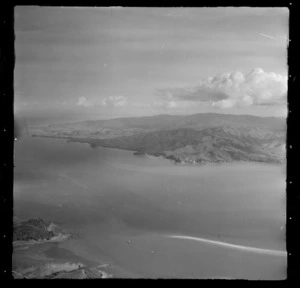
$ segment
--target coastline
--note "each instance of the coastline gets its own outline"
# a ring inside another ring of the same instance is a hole
[[[50,239],[14,241],[13,244],[13,261],[12,274],[15,279],[73,279],[112,278],[113,274],[107,270],[111,269],[110,264],[106,264],[93,261],[77,255],[76,250],[61,248],[60,244],[66,243],[70,239],[72,238],[70,233],[64,234],[60,233]],[[54,252],[50,252],[53,250],[65,251],[65,255],[60,255]]]
[[[50,243],[63,242],[67,240],[71,237],[71,234],[63,234],[55,236],[48,240],[47,239],[39,240],[28,240],[30,241],[25,240],[21,240],[13,241],[13,246],[16,247],[30,245],[41,244],[46,243]]]
[[[172,250],[169,255],[173,257],[174,253],[177,255],[176,253],[178,253],[177,261],[181,263],[182,259],[180,255],[177,251],[180,251],[181,248],[177,248],[177,246],[180,247],[182,247],[182,251],[185,251],[186,248],[187,250],[189,246],[194,246],[195,250],[194,248],[193,254],[194,252],[195,254],[202,250],[204,250],[204,251],[208,249],[211,250],[216,249],[214,250],[219,250],[218,247],[210,245],[207,245],[203,243],[203,245],[196,242],[193,243],[188,241],[180,241],[170,239],[171,244],[174,246],[173,252]],[[75,245],[80,242],[75,240],[76,241],[71,240],[70,243],[72,245],[69,245],[67,244],[69,241],[66,242],[66,245],[64,244],[60,244],[48,245],[50,246],[54,246],[63,247],[67,249],[72,251],[73,253],[78,255],[81,256],[86,259],[92,259],[88,257],[85,257],[84,253],[81,254],[80,249],[76,248],[81,245]],[[93,251],[89,251],[91,255],[89,256],[93,257],[93,254],[98,256],[93,258],[97,261],[96,257],[100,261],[107,260],[109,259],[105,259],[103,256],[103,254],[105,254],[107,250],[106,247],[99,242],[97,238],[95,241],[93,240],[93,244],[95,244],[95,246],[99,245],[99,247],[96,251],[98,252],[94,252],[93,249],[89,249]],[[129,251],[126,257],[126,259],[131,259],[129,260],[135,263],[131,265],[134,266],[136,266],[136,269],[131,269],[135,271],[134,272],[138,271],[139,273],[139,266],[143,266],[138,262],[140,256],[133,257],[133,255],[132,251]],[[145,255],[145,260],[146,258],[150,260],[160,257],[158,253],[150,254],[151,250],[150,243],[149,246],[149,255]],[[202,175],[202,171],[199,170],[201,169],[191,169],[178,167],[178,169],[175,168],[174,170],[182,172],[184,170],[188,173],[190,173],[191,170],[195,170],[194,171],[198,170],[197,173],[200,172]],[[137,161],[135,159],[133,162],[129,162],[128,165],[132,164],[133,163],[144,163],[144,161],[147,162],[164,163],[161,161],[154,161],[156,160],[151,161],[147,161],[143,159],[141,159]],[[94,151],[90,149],[86,146],[82,146],[82,149],[86,151],[88,151],[89,155],[93,155],[98,153],[96,150]],[[64,148],[65,149],[72,149],[72,145],[70,145],[70,146],[65,143],[65,141],[59,141]],[[37,138],[36,141],[39,144],[43,145],[43,143],[49,142],[49,146],[54,145],[52,144],[56,142],[52,142],[49,140],[40,141],[39,142]],[[123,267],[121,262],[121,264],[114,260],[117,259],[122,256],[117,255],[116,259],[112,257],[109,261],[112,259],[113,259],[114,263],[118,263],[116,264],[119,265]],[[146,246],[149,241],[149,239],[146,234],[145,240],[146,244],[141,241],[140,242],[141,244]],[[284,258],[277,257],[273,257],[276,259],[273,261],[284,261]],[[227,253],[234,253],[236,252],[232,250],[232,251],[229,250],[226,252],[227,249],[222,249],[225,251],[224,254]],[[84,247],[84,240],[83,238],[82,245],[82,251],[88,250]],[[127,250],[131,250],[130,249],[131,246],[126,245],[126,241],[123,241],[125,247],[129,247]],[[250,255],[249,257],[256,257],[258,255],[254,254],[251,256],[250,253],[246,253]],[[254,245],[255,244],[253,243],[249,243],[249,245],[252,245],[258,247],[260,247],[260,245]],[[165,239],[164,241],[163,239],[159,241],[163,246]],[[104,155],[110,151],[105,152],[106,151],[100,153],[101,156],[104,153]],[[210,238],[210,236],[205,234],[203,234],[204,237]],[[81,235],[84,239],[86,234],[81,233]],[[199,259],[199,262],[197,263],[201,263],[201,254],[198,259]],[[182,194],[179,195],[183,195],[182,196],[187,194],[184,190]],[[42,216],[44,214],[42,214],[41,213],[41,217],[46,219],[48,217]],[[95,161],[95,165],[98,165],[98,161]],[[188,266],[189,260],[188,258],[186,262]],[[124,268],[130,270],[130,267],[126,267]],[[142,214],[143,213],[148,211],[142,210]],[[237,254],[240,253],[242,256],[242,251],[240,252],[237,252]],[[68,231],[74,231],[68,226],[70,230]],[[201,226],[197,226],[200,228],[196,228],[201,230]],[[133,242],[131,238],[132,244],[135,244],[134,241]],[[157,260],[156,265],[160,263]],[[73,246],[71,249],[68,248],[68,245],[69,247]],[[121,155],[121,153],[117,153],[115,154]],[[167,166],[171,167],[171,163]],[[231,242],[231,239],[229,240],[226,239],[229,242]],[[205,261],[205,257],[202,257],[204,261]],[[129,155],[126,153],[124,153],[124,155]],[[116,249],[115,248],[114,246],[112,250]],[[215,171],[214,168],[210,168]],[[123,190],[124,186],[123,186],[121,191]],[[167,187],[168,189],[168,185],[163,187]],[[90,237],[86,237],[87,240]],[[221,240],[225,240],[225,239],[221,238]],[[87,247],[89,243],[87,241]],[[80,262],[85,264],[87,264],[84,262]],[[199,179],[200,181],[198,182],[201,182],[200,177]],[[59,194],[58,195],[60,194],[59,192],[55,195]],[[112,149],[110,148],[105,148],[108,149]],[[189,235],[189,232],[186,234]],[[93,235],[93,233],[89,234],[92,235]],[[72,244],[74,243],[75,244],[74,246]],[[73,258],[69,258],[68,260],[71,259]],[[127,163],[125,162],[123,161],[123,163]],[[139,165],[138,168],[139,169],[140,169]],[[199,188],[201,184],[202,183],[200,183]],[[169,191],[168,193],[166,193],[169,194],[170,197]],[[267,199],[268,201],[271,199]],[[77,203],[81,203],[83,202],[79,202]],[[132,202],[134,203],[132,204],[136,203],[136,202]],[[143,206],[141,207],[145,207],[147,206]],[[205,220],[203,221],[207,221],[209,220]],[[181,232],[183,231],[179,231],[177,232]],[[169,242],[168,240],[165,242]],[[76,262],[77,262],[76,258],[75,261]],[[194,268],[190,268],[188,269],[192,269]],[[70,174],[73,176],[75,175]],[[185,233],[182,234],[186,235]],[[122,252],[121,248],[120,251]],[[137,254],[138,255],[138,253],[140,253],[139,251]],[[165,168],[166,167],[162,168],[165,169]],[[157,168],[153,169],[156,170],[156,169]],[[198,179],[195,180],[198,181]],[[176,198],[173,199],[176,200]],[[141,202],[137,202],[138,203],[140,203]],[[148,215],[151,216],[151,214]],[[102,231],[99,232],[102,233]],[[201,236],[203,236],[202,235],[198,235]],[[245,255],[247,254],[245,253],[244,253]],[[192,267],[192,266],[193,265],[189,266]],[[137,181],[139,180],[138,178]],[[69,197],[71,196],[66,196]],[[123,199],[125,198],[120,198]],[[56,199],[59,200],[61,199]],[[210,216],[212,215],[207,215]],[[98,229],[101,230],[103,229]],[[93,239],[92,237],[90,238]],[[265,256],[260,256],[263,257]]]
[[[202,160],[201,162],[193,161],[188,161],[177,159],[173,159],[176,157],[160,155],[155,155],[147,153],[141,153],[137,151],[133,150],[102,146],[90,142],[97,139],[78,138],[66,137],[55,136],[41,135],[32,134],[31,137],[46,138],[64,140],[68,143],[75,143],[88,144],[91,148],[95,149],[100,148],[109,149],[119,151],[126,151],[130,152],[135,156],[141,157],[156,158],[168,160],[174,163],[174,165],[183,166],[193,166],[197,167],[202,166],[225,165],[237,163],[258,163],[274,165],[279,165],[286,164],[286,159],[282,161],[276,161],[278,160],[270,161],[265,161],[243,160],[220,160],[216,161]],[[98,140],[104,139],[106,138],[102,138]]]

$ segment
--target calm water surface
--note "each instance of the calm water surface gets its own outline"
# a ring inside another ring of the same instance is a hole
[[[168,238],[167,235],[185,235],[238,245],[267,249],[285,251],[285,167],[281,165],[246,163],[203,166],[179,166],[168,160],[151,157],[136,157],[129,151],[102,148],[92,149],[88,144],[68,143],[58,139],[36,138],[27,137],[15,143],[14,203],[15,216],[23,219],[37,217],[56,222],[79,237],[52,247],[49,252],[56,255],[62,251],[67,255],[66,249],[81,257],[85,257],[91,261],[101,262],[105,261],[115,266],[118,277],[190,277],[203,278],[220,277],[258,279],[283,279],[286,275],[286,256],[281,256],[240,250],[218,245],[185,239]]]

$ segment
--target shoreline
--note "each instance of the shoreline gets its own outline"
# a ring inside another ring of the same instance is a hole
[[[63,234],[55,236],[48,240],[47,239],[39,240],[21,240],[13,241],[13,247],[16,247],[30,245],[40,244],[47,243],[58,243],[63,242],[67,240],[71,237],[71,234],[68,234],[64,235]]]
[[[12,269],[12,274],[15,279],[91,279],[96,278],[100,279],[107,278],[112,278],[114,277],[111,265],[103,262],[95,262],[77,255],[75,250],[73,253],[72,249],[66,249],[73,255],[62,255],[62,257],[57,257],[56,255],[50,256],[45,252],[54,247],[60,247],[61,244],[66,243],[71,238],[72,234],[60,234],[48,240],[35,240],[13,241],[13,253],[12,255],[16,263]],[[23,264],[23,265],[18,266],[18,262]],[[60,245],[58,246],[52,246],[55,244]],[[23,267],[24,263],[26,263],[25,267]],[[25,251],[19,251],[25,249]]]
[[[286,164],[286,160],[282,161],[261,161],[241,160],[235,160],[227,161],[223,160],[217,161],[206,161],[206,160],[201,163],[194,161],[189,162],[189,161],[185,162],[184,160],[180,161],[168,158],[170,156],[158,155],[154,155],[146,153],[139,154],[139,152],[137,151],[125,149],[96,145],[95,144],[88,142],[95,139],[80,138],[64,137],[54,136],[40,135],[32,134],[31,137],[46,138],[65,140],[66,143],[73,143],[88,144],[91,148],[96,149],[101,148],[122,151],[126,151],[131,152],[133,156],[162,159],[167,160],[173,163],[177,166],[189,166],[198,167],[202,166],[225,165],[237,163],[257,163],[273,165],[282,165]],[[104,139],[106,138],[102,138],[102,140]]]

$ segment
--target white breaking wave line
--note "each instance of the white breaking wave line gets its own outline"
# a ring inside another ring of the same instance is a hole
[[[221,246],[229,248],[243,250],[245,251],[259,253],[264,254],[268,254],[280,256],[286,256],[288,252],[278,250],[274,250],[258,248],[254,247],[245,246],[232,244],[230,243],[212,240],[207,239],[198,237],[187,236],[181,235],[166,235],[163,237],[182,239],[197,241]]]
[[[269,35],[262,33],[260,33],[260,36],[266,37],[271,39],[275,40],[275,38]]]

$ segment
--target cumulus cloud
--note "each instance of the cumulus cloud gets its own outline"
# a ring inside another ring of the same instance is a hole
[[[196,105],[199,105],[199,103],[195,103],[190,101],[181,101],[169,99],[159,99],[161,100],[157,100],[153,101],[153,107],[159,108],[174,109],[179,109],[193,107]]]
[[[86,99],[88,98],[83,96],[78,98],[78,100],[76,104],[78,106],[86,107],[99,106],[118,107],[129,105],[126,97],[122,96],[118,95],[120,96],[110,96],[103,98],[98,98]]]
[[[83,97],[79,97],[77,102],[76,104],[77,106],[90,107],[94,105],[89,101],[88,101],[86,97],[82,96]]]
[[[101,100],[101,105],[104,106],[115,106],[119,107],[122,106],[126,106],[128,103],[127,98],[123,96],[119,95],[117,96],[109,96]]]
[[[158,92],[159,100],[162,106],[168,108],[173,108],[178,107],[184,103],[189,102],[195,105],[202,103],[208,103],[210,106],[220,108],[244,107],[256,105],[273,105],[285,103],[287,92],[287,76],[270,72],[265,72],[260,68],[256,68],[247,74],[237,71],[238,72],[227,73],[206,79],[193,86],[180,88],[160,89]]]

